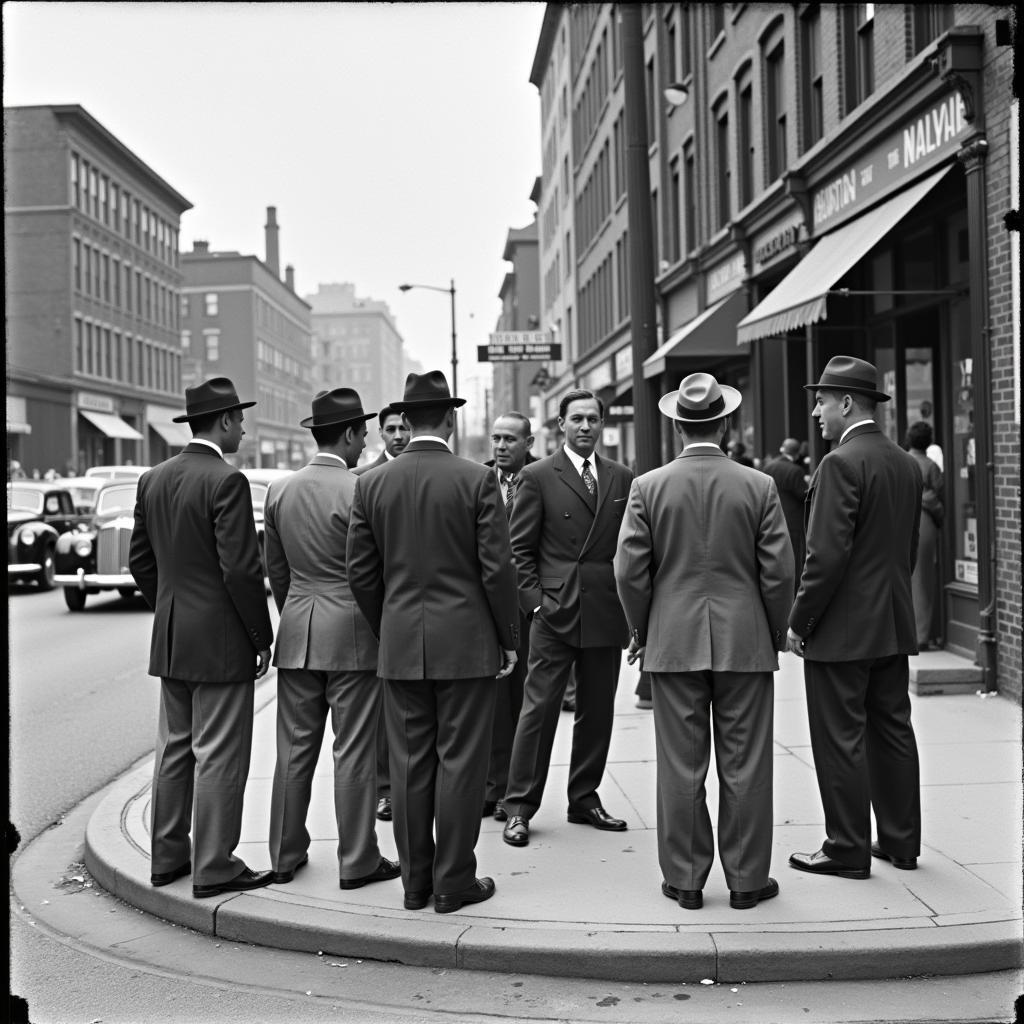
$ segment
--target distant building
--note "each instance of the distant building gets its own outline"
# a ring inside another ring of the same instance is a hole
[[[313,393],[311,312],[308,304],[294,292],[294,269],[287,265],[283,282],[279,271],[279,231],[275,207],[268,207],[265,229],[266,259],[231,251],[210,251],[208,241],[195,241],[192,252],[182,254],[181,345],[185,386],[220,374],[232,378],[241,397],[253,397],[258,404],[245,413],[245,434],[236,461],[241,466],[264,468],[300,468],[312,449],[309,432],[298,425],[308,414]]]
[[[178,248],[180,217],[192,204],[79,105],[8,107],[4,112],[8,455],[27,470],[79,472],[94,464],[159,462],[180,448],[189,435],[169,419],[183,409],[178,314],[181,279]]]

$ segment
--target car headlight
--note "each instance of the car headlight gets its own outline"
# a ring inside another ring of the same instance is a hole
[[[35,542],[36,536],[35,531],[30,528],[26,528],[19,533],[19,542],[27,545],[31,545]]]
[[[74,552],[80,557],[86,557],[92,552],[92,542],[91,538],[76,539],[74,546]]]

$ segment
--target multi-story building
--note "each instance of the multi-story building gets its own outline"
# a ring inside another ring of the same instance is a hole
[[[650,195],[639,198],[651,211],[659,335],[638,376],[651,399],[672,389],[684,373],[703,368],[740,389],[745,399],[734,427],[755,455],[772,454],[786,435],[808,440],[812,465],[824,454],[803,388],[838,351],[876,362],[893,401],[878,413],[882,428],[898,442],[915,419],[929,419],[944,455],[946,519],[941,552],[941,620],[935,624],[948,649],[972,658],[983,669],[985,684],[1020,695],[1021,663],[1019,490],[1019,320],[1013,286],[1019,275],[1019,252],[1004,217],[1018,202],[1011,177],[1019,164],[1018,109],[1011,97],[1013,9],[979,4],[706,4],[642,4],[643,50]],[[553,366],[546,416],[573,381],[590,386],[628,415],[634,375],[630,332],[623,54],[619,19],[614,5],[551,5],[546,12],[530,78],[540,91],[544,164],[541,193],[542,328],[572,305],[578,310],[578,341],[570,350],[571,367]],[[572,215],[564,211],[556,232],[545,230],[545,215],[565,189],[551,165],[550,141],[559,123],[566,63],[570,68]],[[549,273],[570,234],[576,282]],[[615,456],[630,462],[634,448],[626,415]],[[662,424],[661,458],[672,454],[672,437]]]
[[[178,312],[181,277],[178,249],[180,217],[192,204],[79,105],[4,108],[8,459],[17,459],[27,471],[81,472],[92,464],[119,463],[151,464],[163,460],[187,440],[187,433],[169,421],[182,407]]]
[[[312,383],[312,337],[310,305],[295,293],[294,268],[286,265],[284,281],[280,277],[280,240],[275,207],[268,207],[265,229],[266,260],[232,251],[211,251],[207,241],[194,241],[192,252],[181,255],[184,284],[181,290],[180,342],[183,364],[182,376],[184,386],[215,376],[231,377],[240,395],[253,397],[258,404],[246,412],[246,434],[235,460],[242,467],[299,469],[315,448],[307,431],[298,425],[308,414],[315,389]]]

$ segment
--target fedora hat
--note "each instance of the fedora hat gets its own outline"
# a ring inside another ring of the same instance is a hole
[[[445,406],[458,407],[464,405],[466,400],[451,395],[447,381],[442,371],[434,370],[421,375],[410,373],[407,378],[402,401],[391,403],[393,409],[400,412],[412,409],[434,406]]]
[[[224,412],[237,408],[248,408],[256,405],[256,401],[240,402],[234,384],[228,377],[215,377],[192,387],[185,388],[186,410],[184,414],[172,418],[172,422],[182,423],[211,414]]]
[[[804,389],[809,391],[824,390],[844,391],[864,394],[879,402],[889,401],[891,396],[877,389],[877,369],[873,364],[858,358],[846,356],[835,356],[826,364],[818,383],[804,385]]]
[[[312,415],[300,421],[300,426],[309,429],[369,420],[375,417],[376,413],[364,413],[360,397],[355,390],[343,386],[332,390],[319,392],[312,400],[311,407]]]
[[[739,391],[727,385],[720,385],[712,374],[701,372],[691,374],[683,379],[678,390],[667,394],[659,400],[659,409],[665,416],[684,423],[705,423],[728,416],[741,404],[742,397]]]

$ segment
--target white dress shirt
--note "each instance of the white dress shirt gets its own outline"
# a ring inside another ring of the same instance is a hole
[[[565,453],[568,457],[576,470],[582,477],[584,457],[575,452],[571,447],[566,444],[564,448]],[[598,476],[595,456],[593,454],[585,459],[588,463],[596,485],[598,480]]]

